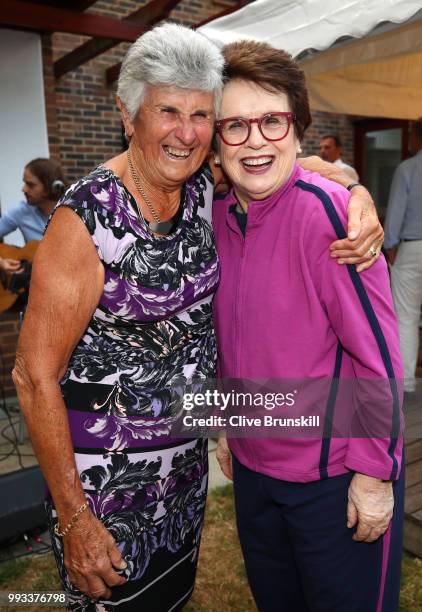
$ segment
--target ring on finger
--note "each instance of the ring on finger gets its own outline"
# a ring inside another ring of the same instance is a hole
[[[377,249],[373,246],[371,246],[369,250],[369,252],[371,256],[371,257],[375,257],[379,254],[378,253]]]

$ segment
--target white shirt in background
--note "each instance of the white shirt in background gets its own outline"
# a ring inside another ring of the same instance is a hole
[[[332,162],[339,167],[346,173],[350,176],[353,181],[357,182],[359,181],[359,177],[355,169],[350,165],[343,162],[341,158],[336,159],[338,160]]]

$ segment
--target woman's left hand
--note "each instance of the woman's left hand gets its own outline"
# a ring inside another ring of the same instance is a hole
[[[232,458],[230,450],[226,439],[224,436],[220,436],[216,452],[216,456],[221,469],[223,473],[228,479],[233,480],[233,473]]]
[[[347,527],[352,529],[357,523],[357,529],[353,536],[353,540],[361,542],[373,542],[383,535],[388,528],[393,514],[394,500],[392,485],[389,481],[385,482],[379,479],[359,473],[355,473],[350,484],[348,494],[347,521]]]
[[[348,206],[348,238],[341,240],[337,240],[330,245],[331,256],[337,259],[339,264],[357,264],[357,271],[360,272],[368,268],[377,261],[380,255],[384,236],[384,232],[378,218],[374,203],[368,191],[362,186],[357,186],[353,188],[350,200]]]

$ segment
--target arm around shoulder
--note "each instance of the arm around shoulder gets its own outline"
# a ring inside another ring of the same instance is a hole
[[[383,240],[383,232],[372,197],[365,187],[358,185],[352,188],[347,211],[348,216],[347,231],[347,237],[333,242],[330,247],[334,257],[338,258],[339,263],[359,264],[358,272],[365,270],[375,263],[379,257]],[[297,159],[299,165],[305,170],[318,173],[325,178],[347,188],[353,182],[349,175],[336,165],[326,162],[315,156]]]

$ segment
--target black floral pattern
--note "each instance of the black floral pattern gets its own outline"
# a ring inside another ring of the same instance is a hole
[[[218,282],[219,270],[211,226],[212,175],[207,165],[185,185],[182,220],[174,236],[158,238],[149,233],[135,213],[133,199],[118,178],[110,171],[101,167],[71,187],[59,204],[69,206],[81,217],[91,234],[106,268],[106,280],[104,294],[85,334],[73,353],[63,385],[68,380],[95,383],[107,382],[101,394],[90,402],[91,410],[114,418],[109,425],[102,421],[87,420],[87,429],[104,439],[104,431],[120,429],[120,451],[136,434],[136,427],[143,427],[142,417],[167,418],[176,412],[181,400],[176,391],[186,385],[185,367],[187,363],[194,364],[196,379],[214,377],[216,346],[212,323],[211,299]],[[131,426],[127,423],[116,423],[119,417],[136,417]]]
[[[135,609],[153,609],[148,599],[161,592],[160,575],[171,576],[171,568],[183,563],[185,579],[174,580],[169,596],[174,603],[180,601],[193,585],[205,504],[207,480],[207,446],[204,440],[174,442],[171,437],[174,418],[180,410],[182,394],[192,380],[204,380],[215,376],[216,346],[212,323],[211,300],[218,283],[219,267],[211,229],[212,177],[209,167],[204,165],[184,186],[181,219],[174,233],[164,237],[155,237],[138,217],[134,200],[119,179],[110,171],[101,167],[71,187],[57,206],[69,206],[79,215],[90,233],[105,271],[104,291],[94,315],[70,359],[67,371],[61,383],[77,452],[81,482],[91,509],[113,535],[127,563],[127,591]],[[53,535],[53,545],[64,587],[69,597],[70,609],[83,612],[116,609],[112,602],[100,602],[95,606],[70,583],[64,566],[61,540]],[[52,529],[56,519],[50,502],[48,508]]]

